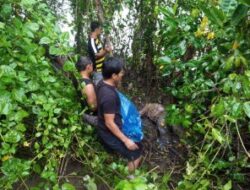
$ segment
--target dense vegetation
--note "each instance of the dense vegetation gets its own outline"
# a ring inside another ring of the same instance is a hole
[[[159,80],[163,92],[172,98],[171,104],[167,105],[166,125],[171,126],[182,126],[186,129],[182,141],[188,150],[186,165],[180,181],[176,182],[176,189],[246,189],[250,181],[249,167],[250,127],[249,121],[250,115],[250,2],[246,0],[181,0],[109,1],[103,0],[102,4],[106,20],[104,24],[105,32],[115,36],[112,41],[116,48],[116,53],[132,64],[128,66],[145,75],[146,83],[150,85]],[[123,162],[107,155],[97,141],[92,128],[81,121],[81,107],[78,101],[76,92],[65,72],[75,72],[74,65],[75,57],[69,59],[64,66],[64,71],[57,71],[51,65],[49,55],[58,56],[80,53],[85,54],[86,41],[89,22],[98,18],[95,11],[95,1],[87,1],[71,0],[72,13],[74,13],[74,27],[76,34],[75,48],[69,47],[69,33],[63,33],[58,25],[61,15],[59,11],[63,1],[46,0],[0,0],[0,144],[0,189],[11,189],[18,186],[28,189],[58,189],[71,190],[76,188],[66,180],[64,167],[70,157],[82,162],[83,179],[86,189],[93,190],[97,188],[95,184],[102,183],[109,187],[122,190],[171,189],[168,183],[171,179],[170,171],[160,175],[155,171],[148,172],[146,166],[137,171],[135,180],[125,180],[128,173]],[[38,182],[36,186],[28,187],[25,182],[35,176]],[[120,14],[125,9],[129,10],[126,19]],[[120,22],[113,22],[116,18]],[[130,35],[123,35],[129,31]],[[131,48],[127,46],[131,41]]]

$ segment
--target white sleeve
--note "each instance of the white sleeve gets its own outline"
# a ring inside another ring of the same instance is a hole
[[[97,53],[97,49],[95,43],[94,38],[91,38],[91,45],[93,50],[95,54]]]

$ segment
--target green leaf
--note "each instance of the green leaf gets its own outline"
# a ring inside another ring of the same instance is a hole
[[[21,132],[25,132],[26,130],[26,128],[24,124],[20,123],[16,126],[16,130]]]
[[[62,51],[60,49],[53,46],[52,45],[49,49],[49,53],[52,55],[58,55],[62,54]]]
[[[93,179],[89,179],[88,181],[88,185],[87,183],[86,186],[87,190],[97,190],[97,187]]]
[[[36,23],[26,23],[26,27],[33,32],[34,32],[38,31],[39,27],[40,26]]]
[[[7,17],[10,16],[11,12],[12,14],[12,8],[11,4],[5,4],[2,6],[1,13],[0,11],[1,15],[2,15]]]
[[[132,185],[129,181],[125,180],[123,180],[119,182],[115,188],[117,190],[133,190],[133,186]]]
[[[4,29],[5,27],[5,23],[0,22],[0,29]]]
[[[221,101],[217,104],[213,104],[211,108],[211,114],[214,116],[219,117],[223,115],[224,113],[224,109],[225,111],[224,105],[222,101]]]
[[[249,6],[250,6],[250,0],[237,0],[240,2]]]
[[[236,121],[234,118],[228,115],[224,115],[224,118],[229,121],[233,123],[237,122]]]
[[[35,56],[34,55],[30,55],[28,58],[30,62],[36,64],[37,62],[37,60]]]
[[[143,183],[139,184],[135,184],[134,186],[134,190],[147,190],[148,188],[146,184],[141,184]]]
[[[15,115],[15,121],[19,122],[23,120],[22,119],[30,115],[29,114],[29,113],[23,110],[18,111]]]
[[[64,183],[62,186],[62,190],[75,190],[75,188],[72,184],[68,183]]]
[[[212,128],[212,136],[221,144],[224,142],[224,138],[220,132],[220,130],[219,132],[216,128]]]
[[[234,25],[238,25],[241,20],[245,17],[247,17],[247,13],[249,8],[246,6],[241,4],[239,5],[238,6],[234,12],[232,16],[231,23]]]
[[[3,167],[2,165],[1,170],[5,176],[6,176],[14,182],[20,177],[29,175],[30,163],[32,162],[28,161],[24,161],[20,159],[14,158],[12,158],[4,162],[3,163]]]
[[[16,143],[20,141],[21,140],[21,136],[20,133],[14,130],[10,130],[12,131],[6,132],[8,133],[4,135],[4,141],[7,142],[12,143]]]
[[[250,118],[250,102],[246,102],[243,104],[243,108],[246,115]]]
[[[37,3],[36,0],[22,0],[21,3],[22,6],[24,6],[28,7],[33,5]]]
[[[41,37],[39,44],[48,44],[52,41],[47,37],[43,37],[42,39]]]
[[[208,7],[203,6],[201,7],[203,11],[206,15],[210,21],[217,25],[222,27],[224,23],[225,19],[225,17],[223,11],[213,6],[208,8]]]
[[[75,69],[75,64],[74,63],[70,61],[66,61],[63,66],[64,71],[74,71]]]
[[[230,180],[224,185],[222,190],[231,190],[232,188],[232,181]]]
[[[163,56],[165,57],[160,57],[159,61],[163,63],[170,64],[171,63],[171,59],[167,56]]]
[[[23,102],[22,103],[24,102],[26,98],[24,89],[22,88],[18,89],[14,89],[12,92],[12,95],[15,100],[19,102]]]

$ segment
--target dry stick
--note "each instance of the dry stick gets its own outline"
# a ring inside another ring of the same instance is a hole
[[[157,166],[153,168],[145,174],[145,176],[149,174],[159,168],[159,165],[157,165]]]
[[[89,160],[85,154],[83,154],[83,155],[88,163],[89,167],[90,165],[91,172],[92,174],[100,178],[108,187],[108,188],[112,190],[112,189],[104,178],[97,174],[93,171]],[[75,136],[79,144],[79,140],[76,134]],[[80,162],[84,164],[83,160],[80,158],[82,160]]]
[[[63,164],[64,160],[64,156],[63,158],[60,158],[60,162],[59,167],[57,173],[59,175],[61,175],[61,168]],[[58,180],[59,182],[59,179]]]
[[[103,182],[104,183],[107,185],[110,190],[112,190],[112,189],[104,178],[97,174],[92,170],[92,167],[91,169],[91,173],[101,179]],[[75,158],[77,161],[83,164],[84,164],[83,160],[80,158],[82,160],[79,160]],[[86,157],[85,158],[86,160]]]
[[[148,153],[148,151],[145,156],[144,155],[141,163],[142,166],[145,161],[147,157]]]
[[[237,121],[236,124],[236,128],[240,141],[243,148],[247,156],[250,158],[250,154],[247,150],[244,144],[239,131]]]
[[[24,185],[27,190],[29,190],[29,189],[25,182],[21,176],[19,176],[21,180],[23,185]]]
[[[196,181],[194,185],[201,180],[204,175],[206,174],[207,170],[207,169],[209,169],[211,165],[220,151],[222,147],[222,145],[221,145],[216,153],[210,163],[208,167],[207,168],[206,170],[205,168],[205,170],[202,174],[200,178]]]
[[[66,160],[65,166],[63,171],[62,172],[63,176],[65,174],[68,163],[70,159],[69,156]]]

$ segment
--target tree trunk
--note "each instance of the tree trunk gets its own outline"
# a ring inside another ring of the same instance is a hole
[[[95,0],[96,10],[98,19],[101,24],[104,25],[105,21],[104,12],[101,0]],[[111,42],[110,37],[108,34],[105,34],[105,45],[110,46],[111,46]],[[112,55],[112,52],[110,52],[110,55]]]

